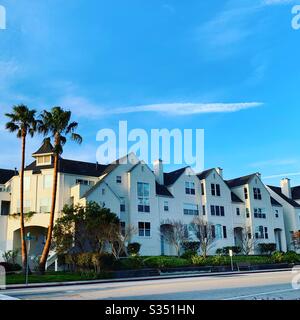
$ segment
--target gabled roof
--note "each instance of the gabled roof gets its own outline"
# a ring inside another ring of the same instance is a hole
[[[46,139],[41,147],[34,153],[33,152],[33,156],[38,155],[53,153],[53,147],[49,140]]]
[[[92,163],[72,160],[69,160],[61,158],[59,160],[59,166],[58,170],[60,173],[73,174],[87,176],[99,177],[103,174],[105,170],[107,170],[110,165],[101,165],[96,163]],[[36,161],[34,161],[24,169],[27,171],[34,171],[35,173],[39,173],[41,169],[52,169],[54,164],[42,166],[37,166]]]
[[[197,173],[197,177],[201,180],[205,179],[205,177],[206,179],[208,175],[216,169],[211,168],[213,169],[209,169],[202,172],[198,174]]]
[[[293,187],[292,190],[292,199],[297,200],[299,200],[300,198],[300,186],[295,186],[297,187]]]
[[[175,171],[167,173],[164,173],[164,184],[167,186],[173,185],[180,177],[185,171],[188,167],[184,167],[184,168],[179,169]]]
[[[269,185],[268,187],[283,199],[288,203],[294,207],[299,208],[300,208],[300,204],[299,204],[295,201],[294,200],[289,198],[286,196],[281,192],[281,188],[280,187],[272,186]]]
[[[10,180],[11,178],[17,174],[19,173],[14,170],[0,169],[0,184],[4,184]]]
[[[276,200],[272,197],[271,198],[271,202],[272,206],[277,206],[282,207],[282,205]]]
[[[231,192],[231,198],[232,202],[241,203],[245,203],[233,192]]]
[[[173,197],[173,196],[166,186],[162,185],[157,182],[156,183],[156,194],[160,196]]]
[[[225,181],[230,188],[232,188],[248,184],[249,182],[252,178],[257,176],[256,172],[255,174],[251,174],[246,176],[241,177],[230,180]]]

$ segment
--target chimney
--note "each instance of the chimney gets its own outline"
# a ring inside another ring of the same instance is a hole
[[[289,198],[291,198],[291,190],[290,179],[286,178],[282,179],[280,183],[281,189],[283,194]]]
[[[157,182],[162,185],[164,184],[164,177],[163,166],[163,162],[160,158],[159,160],[155,160],[153,164],[155,177]]]
[[[216,170],[219,175],[223,178],[223,169],[219,167],[217,167]]]
[[[98,170],[98,160],[96,163],[96,170]]]

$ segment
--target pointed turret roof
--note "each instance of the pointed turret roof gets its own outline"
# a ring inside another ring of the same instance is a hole
[[[47,154],[52,154],[53,152],[53,147],[50,141],[49,140],[45,140],[43,144],[37,151],[33,153],[33,156]]]

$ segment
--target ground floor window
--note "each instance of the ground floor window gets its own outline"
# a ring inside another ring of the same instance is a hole
[[[151,233],[151,223],[149,222],[140,222],[138,223],[139,235],[141,237],[150,237]]]

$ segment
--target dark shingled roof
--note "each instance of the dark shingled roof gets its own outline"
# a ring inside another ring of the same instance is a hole
[[[0,169],[0,184],[4,184],[9,181],[12,177],[16,175],[16,171],[14,170]]]
[[[62,173],[81,175],[88,176],[98,177],[105,173],[107,173],[112,170],[114,165],[104,165],[93,163],[79,161],[69,160],[61,158],[60,157],[59,164],[59,172]],[[26,171],[34,171],[34,173],[39,173],[41,169],[49,169],[53,168],[53,163],[52,165],[38,166],[36,165],[36,161],[35,161],[25,168]]]
[[[282,205],[272,197],[271,198],[271,202],[272,206],[278,206],[282,207]]]
[[[295,186],[297,187],[293,187],[292,190],[292,199],[297,200],[299,200],[300,198],[300,186]]]
[[[276,193],[283,199],[291,205],[295,207],[300,208],[300,204],[299,204],[295,201],[294,200],[287,197],[281,192],[281,188],[280,187],[270,186],[271,185],[267,186]]]
[[[245,203],[233,192],[231,192],[231,198],[232,202],[243,203]]]
[[[256,172],[255,174],[253,174],[245,176],[230,180],[225,181],[230,188],[232,188],[247,184],[253,177],[257,176]]]
[[[178,179],[185,171],[188,167],[184,167],[184,168],[179,169],[175,171],[167,173],[164,173],[164,184],[167,186],[174,184]]]
[[[205,179],[213,170],[214,172],[214,169],[210,169],[206,170],[198,174],[197,173],[197,177],[201,180]]]
[[[173,197],[173,196],[169,190],[168,191],[167,187],[156,182],[156,193],[157,195],[169,197]]]
[[[53,153],[53,147],[51,143],[47,140],[45,140],[42,146],[34,153],[33,154],[33,155],[37,155]]]

